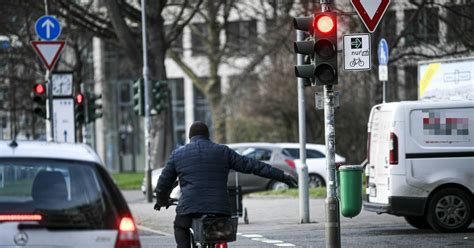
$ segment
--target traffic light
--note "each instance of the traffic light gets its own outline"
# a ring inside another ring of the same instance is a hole
[[[102,96],[101,94],[95,95],[97,94],[91,94],[85,97],[87,97],[87,111],[88,111],[86,123],[90,123],[95,121],[97,119],[102,118],[103,115],[102,108],[101,100]]]
[[[46,98],[47,100],[46,85],[43,83],[38,83],[33,86],[33,91],[31,94],[32,99],[34,103],[33,106],[33,112],[42,118],[46,119]]]
[[[309,84],[308,80],[317,85],[330,85],[337,84],[337,24],[336,13],[332,12],[321,12],[311,16],[294,18],[294,25],[295,29],[304,31],[313,36],[303,41],[298,41],[294,43],[294,52],[305,55],[304,64],[295,66],[295,76],[306,79],[305,86]]]
[[[315,67],[314,74],[316,85],[332,85],[337,84],[337,79],[338,75],[337,70],[337,22],[336,13],[332,12],[322,12],[315,15],[313,27],[314,27],[314,55]]]
[[[140,78],[134,82],[133,85],[133,94],[134,108],[133,108],[135,113],[140,116],[144,116],[145,114],[144,94],[144,79]]]
[[[85,118],[84,98],[84,95],[80,93],[77,93],[75,97],[75,116],[76,126],[78,126],[84,124]]]
[[[152,110],[152,114],[159,114],[165,110],[166,110],[167,106],[168,90],[167,82],[166,81],[158,80],[153,83],[152,90],[152,97],[153,101]]]
[[[314,42],[311,37],[313,32],[313,16],[309,16],[305,17],[298,17],[294,18],[294,25],[295,29],[305,31],[305,37],[308,37],[303,41],[296,41],[294,44],[294,52],[304,55],[304,61],[302,65],[295,66],[295,74],[296,76],[304,79],[304,86],[310,86],[313,81],[314,83],[314,70],[315,68],[311,61],[314,53]]]

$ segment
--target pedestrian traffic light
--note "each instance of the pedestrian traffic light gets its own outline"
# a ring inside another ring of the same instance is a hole
[[[304,79],[304,86],[310,86],[313,81],[314,83],[314,73],[315,67],[311,60],[313,56],[314,52],[314,42],[311,37],[313,32],[313,16],[308,16],[306,17],[298,17],[294,18],[294,25],[295,29],[299,30],[304,31],[307,38],[303,41],[296,41],[294,44],[294,49],[295,53],[302,54],[304,55],[304,61],[302,65],[295,65],[295,74],[296,76]]]
[[[101,100],[102,99],[102,95],[101,94],[97,94],[93,94],[93,93],[86,96],[87,98],[87,113],[86,117],[87,117],[86,123],[90,123],[95,121],[103,116]]]
[[[153,101],[152,114],[159,114],[164,111],[165,111],[167,107],[168,95],[168,87],[167,82],[162,80],[158,80],[153,83],[152,90],[152,97]]]
[[[75,116],[76,126],[78,126],[84,124],[85,118],[84,97],[84,95],[80,93],[77,93],[75,97]]]
[[[145,114],[144,93],[144,79],[140,78],[134,82],[133,85],[133,96],[134,108],[133,108],[135,113],[140,116],[144,116]]]
[[[337,68],[337,24],[336,13],[332,12],[322,12],[315,15],[313,27],[314,27],[314,55],[315,67],[314,74],[316,85],[332,85],[337,84],[337,75],[338,77]]]
[[[38,83],[33,86],[33,91],[31,94],[32,99],[34,103],[33,106],[33,112],[42,118],[46,119],[46,98],[47,100],[46,85],[43,83]]]

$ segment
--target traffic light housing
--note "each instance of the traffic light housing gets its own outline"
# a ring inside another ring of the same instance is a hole
[[[303,41],[298,41],[294,42],[294,49],[295,53],[304,55],[304,61],[302,65],[295,65],[295,74],[296,76],[304,79],[304,86],[310,86],[314,80],[314,70],[315,68],[311,61],[313,57],[314,51],[314,42],[311,38],[313,31],[313,16],[308,16],[304,17],[294,17],[294,25],[295,29],[299,30],[304,31],[307,38]]]
[[[76,126],[78,126],[84,124],[85,119],[84,96],[82,93],[77,93],[74,100],[75,104],[74,111],[75,109],[75,118]]]
[[[152,88],[152,97],[153,101],[152,110],[152,114],[159,114],[164,111],[166,110],[168,103],[168,86],[166,81],[158,80],[153,83]]]
[[[90,123],[95,121],[103,116],[101,98],[102,100],[102,95],[100,94],[91,94],[85,97],[87,97],[87,109],[88,113],[87,114],[87,118],[86,123]]]
[[[133,83],[133,98],[134,106],[133,108],[135,113],[140,116],[144,116],[145,114],[144,92],[144,79],[140,78],[134,82]]]
[[[305,55],[304,64],[295,66],[295,76],[305,79],[305,86],[309,85],[309,83],[317,85],[332,85],[337,84],[337,79],[338,75],[337,70],[337,17],[335,12],[320,12],[313,16],[299,17],[294,17],[294,25],[295,29],[304,31],[308,34],[312,35],[312,39],[310,38],[303,41],[296,41],[294,44],[294,52]]]
[[[315,15],[313,24],[314,30],[314,60],[315,64],[314,75],[316,85],[333,85],[337,84],[338,73],[337,72],[337,20],[336,13],[332,12],[322,12]]]
[[[33,113],[34,113],[44,119],[48,118],[47,117],[46,112],[47,114],[46,109],[47,91],[46,84],[42,83],[38,83],[34,85],[33,90],[31,94],[32,99],[34,103],[33,106]]]

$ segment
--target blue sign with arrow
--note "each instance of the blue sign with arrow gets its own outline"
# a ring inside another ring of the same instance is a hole
[[[40,39],[48,41],[55,40],[58,38],[61,32],[61,27],[59,22],[54,16],[50,16],[46,15],[41,17],[36,21],[35,28],[35,30],[37,35]]]
[[[383,38],[382,38],[379,43],[378,46],[378,59],[379,65],[387,65],[388,63],[389,50],[388,45],[385,39]]]

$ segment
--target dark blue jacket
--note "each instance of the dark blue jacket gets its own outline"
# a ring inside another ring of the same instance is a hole
[[[282,181],[284,176],[284,172],[267,164],[238,154],[227,146],[216,144],[203,136],[194,136],[188,144],[173,151],[160,176],[155,190],[159,201],[163,203],[167,201],[174,182],[178,177],[182,193],[176,211],[178,215],[182,215],[196,213],[213,213],[226,214],[231,215],[227,187],[228,174],[230,169],[244,173],[249,173],[275,180]]]

